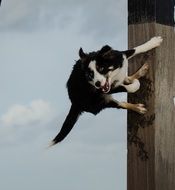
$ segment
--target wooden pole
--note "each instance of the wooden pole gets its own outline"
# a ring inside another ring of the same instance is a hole
[[[174,0],[128,0],[128,32],[129,48],[130,48],[140,45],[154,36],[163,36],[163,42],[160,47],[147,53],[147,60],[151,66],[148,75],[141,82],[141,89],[135,94],[129,94],[128,99],[129,102],[144,103],[149,111],[143,116],[137,114],[129,111],[128,116],[128,180],[127,190],[171,190],[175,189],[175,107],[173,102],[173,98],[175,95],[175,41],[174,18]],[[138,69],[146,59],[144,55],[140,55],[130,61],[129,68],[129,75]],[[147,156],[148,154],[148,159],[144,161]]]

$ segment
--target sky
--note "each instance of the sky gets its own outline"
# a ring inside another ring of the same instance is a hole
[[[54,190],[52,189],[65,190],[75,189],[78,190],[95,190],[99,189],[104,190],[108,189],[113,190],[117,189],[122,190],[126,190],[126,111],[111,109],[105,110],[96,116],[86,113],[82,115],[69,135],[63,142],[51,148],[48,148],[49,143],[59,131],[70,107],[70,102],[67,94],[66,83],[73,65],[78,58],[78,51],[81,46],[85,52],[96,50],[107,44],[116,49],[122,50],[127,49],[127,6],[126,1],[120,0],[91,0],[87,1],[73,0],[40,0],[36,1],[32,0],[9,0],[2,2],[0,9],[0,83],[1,90],[0,123],[0,177],[1,181],[0,186],[2,190]],[[114,96],[119,100],[126,100],[126,94],[119,94]]]

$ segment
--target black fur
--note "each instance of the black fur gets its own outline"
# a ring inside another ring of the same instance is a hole
[[[61,130],[58,134],[53,140],[53,144],[60,142],[64,139],[71,130],[76,122],[80,114],[84,112],[89,112],[96,115],[102,110],[106,108],[111,107],[120,108],[118,102],[108,98],[109,94],[119,92],[123,92],[127,90],[121,87],[113,89],[107,94],[102,93],[101,90],[97,89],[92,85],[88,83],[89,78],[87,79],[88,66],[91,61],[95,60],[98,66],[108,67],[111,65],[115,66],[115,68],[122,67],[123,56],[122,58],[123,53],[112,49],[111,47],[106,45],[101,50],[87,54],[83,52],[81,47],[79,51],[80,60],[77,61],[73,68],[73,70],[68,80],[67,85],[68,92],[72,105],[68,115],[67,116]],[[129,56],[131,54],[128,52]]]
[[[124,51],[123,52],[126,56],[127,58],[132,57],[132,56],[135,52],[135,49],[133,49]]]
[[[81,112],[80,111],[76,106],[72,105],[70,110],[66,118],[65,122],[64,122],[61,130],[58,135],[54,138],[53,142],[56,143],[62,141],[65,137],[70,132],[78,118]]]
[[[107,68],[111,66],[114,66],[114,69],[119,68],[123,67],[122,66],[123,60],[123,53],[119,51],[115,50],[112,50],[112,49],[108,51],[103,53],[103,55],[99,56],[98,55],[96,59],[97,65],[97,66]]]

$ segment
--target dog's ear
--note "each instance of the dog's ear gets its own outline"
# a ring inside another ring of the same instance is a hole
[[[82,59],[86,57],[86,55],[81,47],[79,50],[79,57]]]
[[[110,51],[111,50],[113,49],[108,45],[104,45],[106,46],[103,46],[99,52],[101,55],[102,55]]]
[[[121,52],[125,54],[127,58],[131,58],[134,54],[135,53],[135,49],[129,49],[131,50],[122,51],[124,52]]]
[[[113,53],[112,55],[113,50],[110,46],[106,45],[104,46],[103,46],[99,52],[100,56],[102,56],[102,58],[111,59],[113,58]]]
[[[110,50],[106,52],[102,55],[103,58],[112,59],[115,57],[114,52],[115,51]]]

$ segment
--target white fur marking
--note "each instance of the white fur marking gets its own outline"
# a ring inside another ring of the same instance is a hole
[[[128,61],[125,55],[123,55],[124,60],[123,61],[123,66],[120,68],[118,68],[111,72],[109,76],[109,81],[110,85],[115,81],[116,81],[115,86],[115,87],[120,86],[123,82],[126,76],[127,76],[128,62]]]
[[[94,84],[98,81],[100,81],[102,87],[103,86],[104,86],[106,82],[106,78],[96,70],[96,61],[92,61],[90,62],[88,67],[94,72],[94,76],[93,81],[90,81],[90,83],[94,86],[96,85]]]

